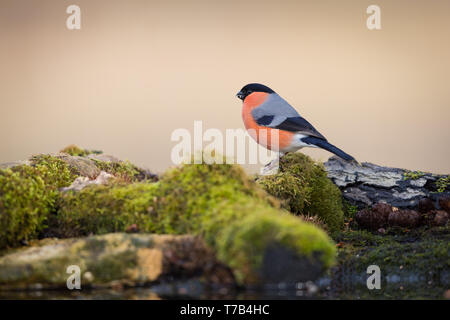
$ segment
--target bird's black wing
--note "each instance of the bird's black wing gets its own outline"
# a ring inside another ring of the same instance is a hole
[[[294,117],[288,117],[283,121],[275,125],[271,125],[275,117],[273,116],[264,116],[255,120],[259,125],[282,130],[293,132],[300,133],[310,136],[313,136],[322,139],[326,141],[326,138],[321,134],[305,119],[300,116]]]

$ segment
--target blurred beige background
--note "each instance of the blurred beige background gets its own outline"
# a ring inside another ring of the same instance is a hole
[[[271,87],[297,108],[330,141],[360,160],[385,165],[443,173],[450,173],[449,123],[450,109],[450,1],[365,0],[255,1],[192,1],[186,0],[132,1],[0,0],[0,162],[24,159],[34,153],[55,152],[69,144],[98,149],[160,172],[170,165],[170,151],[176,143],[170,141],[171,132],[178,127],[193,130],[193,120],[203,120],[203,128],[244,128],[241,119],[241,102],[234,95],[247,82],[261,82]],[[371,3],[381,6],[382,30],[370,32],[366,27],[366,9]],[[66,29],[66,7],[72,4],[81,6],[82,29],[77,32]],[[323,161],[331,155],[326,151],[308,150],[307,154]]]

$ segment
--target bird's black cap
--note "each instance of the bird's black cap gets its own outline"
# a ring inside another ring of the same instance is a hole
[[[253,83],[245,85],[237,94],[237,97],[242,100],[243,100],[250,94],[254,92],[258,92],[275,93],[273,90],[266,86],[258,83]]]

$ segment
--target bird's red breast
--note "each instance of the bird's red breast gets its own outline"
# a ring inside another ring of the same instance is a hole
[[[270,93],[260,92],[253,92],[245,98],[243,105],[242,114],[243,121],[246,128],[250,136],[258,142],[258,143],[271,150],[274,149],[278,150],[282,150],[288,147],[291,143],[294,133],[292,132],[276,129],[266,127],[258,125],[252,116],[251,111],[259,106],[266,100]],[[278,141],[271,141],[272,134],[272,130],[276,131],[274,137],[276,137],[276,133],[278,133]]]

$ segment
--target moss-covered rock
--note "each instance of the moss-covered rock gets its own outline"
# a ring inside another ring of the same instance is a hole
[[[38,161],[42,158],[49,157],[55,158],[63,161],[69,168],[74,175],[80,176],[87,177],[91,179],[95,179],[100,173],[101,169],[97,167],[96,163],[92,160],[84,157],[78,156],[71,156],[67,154],[61,153],[60,154],[50,155],[40,155],[32,157],[31,161],[33,162]]]
[[[67,192],[61,195],[58,212],[51,226],[51,234],[61,237],[66,237],[85,236],[91,234],[103,234],[113,232],[124,232],[131,225],[136,224],[140,231],[164,233],[164,231],[156,228],[151,215],[152,210],[151,206],[154,200],[156,184],[142,183],[137,183],[129,184],[121,183],[96,186],[90,186],[85,188],[79,192]]]
[[[231,273],[227,267],[217,262],[214,254],[199,237],[185,235],[181,236],[115,233],[99,236],[93,236],[85,238],[60,240],[50,239],[39,241],[31,247],[20,249],[0,257],[0,289],[17,288],[32,288],[37,286],[44,288],[66,287],[66,282],[71,273],[67,273],[67,267],[72,265],[79,266],[81,273],[81,287],[99,286],[124,285],[134,286],[169,278],[183,278],[200,277],[209,283],[231,284],[234,280]],[[216,274],[221,276],[219,279]]]
[[[157,175],[135,165],[128,161],[122,161],[112,156],[103,154],[95,153],[92,151],[81,149],[83,151],[63,152],[50,155],[42,154],[33,156],[29,161],[34,164],[50,159],[58,159],[64,162],[69,168],[71,172],[75,175],[91,179],[95,179],[100,173],[102,171],[106,172],[127,183],[139,181],[157,181],[158,179]]]
[[[98,158],[91,157],[97,167],[101,170],[111,174],[125,182],[129,182],[146,181],[144,180],[153,181],[158,181],[158,176],[152,173],[147,170],[140,168],[128,161],[105,161],[97,159]]]
[[[287,250],[299,259],[295,262],[299,268],[307,261],[316,272],[308,273],[316,275],[333,264],[335,251],[334,245],[322,230],[280,209],[278,201],[271,197],[246,175],[239,166],[229,165],[186,165],[170,170],[156,183],[137,183],[126,185],[94,186],[85,188],[80,193],[67,193],[62,197],[58,214],[59,229],[71,235],[84,235],[90,233],[103,233],[123,230],[135,223],[140,231],[174,234],[190,234],[201,235],[211,247],[215,249],[220,260],[232,267],[239,283],[256,283],[264,279],[264,264],[264,257],[276,248]],[[296,273],[296,280],[305,280],[306,274]]]
[[[54,206],[58,195],[58,189],[65,186],[69,185],[76,177],[64,162],[56,158],[48,156],[43,156],[32,162],[32,165],[20,165],[5,169],[0,169],[0,248],[7,246],[17,246],[21,241],[35,238],[39,232],[45,228],[48,217],[51,212],[55,210]]]
[[[200,235],[216,251],[219,258],[233,268],[235,275],[240,283],[257,283],[266,278],[284,280],[287,273],[273,268],[273,256],[288,260],[295,274],[290,274],[290,280],[309,280],[333,264],[335,251],[333,243],[321,229],[281,209],[279,201],[265,192],[257,183],[248,177],[238,165],[185,165],[168,171],[159,181],[128,162],[99,160],[73,148],[57,155],[40,155],[32,157],[29,165],[21,165],[1,171],[4,182],[0,194],[0,222],[4,229],[0,243],[1,247],[15,245],[23,240],[32,239],[39,235],[65,237],[82,236],[130,230],[163,234],[189,234]],[[69,185],[78,175],[94,179],[103,169],[117,177],[104,185],[87,187],[78,192],[58,192]],[[307,194],[314,200],[319,191]],[[306,178],[316,179],[315,174]],[[314,207],[309,203],[304,206]]]
[[[3,230],[0,234],[0,249],[9,246],[16,246],[24,241],[35,238],[46,228],[48,223],[53,223],[53,215],[56,211],[55,203],[59,195],[59,190],[64,187],[68,187],[77,177],[85,177],[94,180],[103,170],[111,174],[122,183],[128,183],[134,181],[157,181],[157,176],[128,162],[118,161],[106,161],[107,157],[102,157],[101,160],[95,158],[99,152],[86,150],[73,146],[69,146],[60,153],[51,155],[46,154],[34,155],[28,161],[11,163],[1,166],[0,171],[0,226]],[[86,157],[88,155],[94,158]]]
[[[104,171],[126,182],[133,182],[146,180],[153,181],[157,181],[157,176],[147,170],[140,168],[128,161],[122,161],[112,156],[103,154],[102,151],[83,149],[75,145],[70,145],[61,150],[59,154],[54,155],[67,163],[77,175],[88,177],[94,180],[100,172]]]
[[[30,160],[30,165],[40,171],[37,175],[41,176],[45,183],[50,189],[55,190],[66,186],[72,182],[78,175],[78,172],[74,171],[70,166],[70,165],[63,160],[55,156],[42,154],[43,155],[33,156]]]
[[[330,232],[338,231],[343,225],[344,217],[341,193],[338,187],[329,180],[322,164],[314,162],[310,157],[300,153],[289,153],[280,159],[279,166],[279,172],[273,175],[260,177],[257,182],[270,194],[282,200],[286,208],[293,213],[297,215],[301,215],[316,216],[324,222]]]

